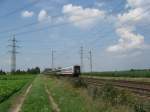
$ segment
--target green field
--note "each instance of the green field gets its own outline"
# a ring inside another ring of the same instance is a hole
[[[135,78],[140,77],[150,77],[150,70],[132,70],[128,71],[114,71],[110,72],[112,71],[108,72],[100,72],[86,73],[82,73],[83,76],[93,76],[108,77],[137,77]]]
[[[19,92],[20,92],[20,90],[32,81],[35,76],[33,75],[9,75],[5,76],[0,76],[0,112],[3,111],[3,112],[7,111],[6,112],[8,111],[8,107],[11,105],[11,101],[10,100],[12,97],[13,96]]]
[[[72,83],[73,80],[70,80],[70,78],[57,78],[53,76],[37,75],[13,75],[9,76],[1,76],[0,79],[0,112],[58,112],[59,109],[60,111],[61,112],[149,112],[150,110],[150,101],[148,100],[142,99],[126,90],[120,90],[116,88],[115,88],[111,85],[105,85],[100,88],[92,87],[87,87],[87,88],[81,85],[75,86],[77,85],[74,85],[78,82]]]

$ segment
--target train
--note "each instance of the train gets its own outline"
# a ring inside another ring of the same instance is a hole
[[[73,66],[62,68],[56,71],[57,76],[58,75],[65,76],[78,77],[79,77],[81,73],[80,66],[79,65],[75,65]]]

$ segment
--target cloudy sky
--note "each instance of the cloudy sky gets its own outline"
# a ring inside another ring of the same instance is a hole
[[[17,68],[21,69],[25,69],[29,67],[39,66],[42,68],[51,67],[51,49],[55,50],[54,55],[54,60],[55,68],[59,66],[64,67],[77,64],[80,64],[80,47],[83,46],[84,52],[84,70],[89,72],[89,50],[93,51],[92,52],[93,58],[93,68],[95,71],[118,70],[124,70],[134,68],[138,69],[141,68],[150,68],[150,44],[149,46],[150,40],[150,0],[23,0],[1,0],[0,5],[0,68],[7,70],[11,69],[10,68],[10,56],[9,52],[11,48],[7,46],[10,45],[12,37],[15,34],[18,41],[16,45],[21,46],[16,50],[20,53],[17,56]]]

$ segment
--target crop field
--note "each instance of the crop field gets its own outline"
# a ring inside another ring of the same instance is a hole
[[[6,99],[13,94],[19,90],[24,86],[27,81],[25,80],[14,80],[16,81],[12,80],[9,80],[5,81],[7,80],[4,80],[0,81],[0,102],[4,101]]]
[[[111,80],[117,81],[118,80],[132,81],[141,82],[150,82],[150,78],[140,77],[112,77],[108,76],[110,77],[105,76],[101,77],[100,76],[96,76],[88,75],[90,76],[84,75],[80,77],[83,78],[94,78],[98,79]]]
[[[3,112],[7,111],[8,107],[10,106],[10,102],[9,99],[18,92],[27,84],[35,77],[31,75],[24,75],[22,76],[18,75],[14,75],[12,76],[0,76],[0,112],[3,111]]]
[[[150,110],[150,101],[145,99],[143,99],[135,95],[129,91],[124,90],[120,90],[112,86],[107,84],[102,86],[101,88],[96,88],[95,86],[87,87],[83,86],[81,82],[80,84],[73,79],[62,77],[58,78],[53,76],[47,76],[40,74],[42,75],[23,75],[1,76],[0,79],[0,112],[149,112]]]
[[[135,78],[142,77],[150,77],[150,70],[132,70],[128,71],[119,71],[105,72],[100,72],[86,73],[81,74],[84,76],[92,76],[107,77],[133,77],[131,78],[137,77]]]

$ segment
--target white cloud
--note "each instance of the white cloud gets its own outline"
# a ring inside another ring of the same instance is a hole
[[[147,11],[148,8],[150,8],[150,6],[146,4],[150,3],[149,0],[127,0],[127,4],[126,6],[130,7],[129,11],[122,14],[118,14],[116,25],[117,25],[116,30],[117,35],[120,37],[118,41],[118,43],[107,48],[107,51],[112,52],[121,52],[128,53],[130,51],[142,49],[143,49],[147,48],[144,46],[146,46],[144,42],[144,36],[140,35],[142,34],[137,33],[135,29],[137,24],[138,24],[147,20],[148,20],[150,13],[150,12]]]
[[[127,0],[128,6],[130,6],[132,8],[143,7],[144,9],[144,7],[149,5],[150,3],[150,1],[148,0]]]
[[[108,51],[113,52],[123,52],[130,51],[136,49],[141,49],[143,47],[144,41],[144,37],[142,35],[134,33],[133,29],[128,27],[124,28],[124,27],[122,28],[118,28],[116,32],[117,32],[117,33],[120,37],[119,41],[118,39],[118,44],[111,46],[107,49]]]
[[[34,14],[34,12],[30,11],[23,11],[21,15],[23,16],[21,17],[32,17]]]
[[[81,6],[74,6],[71,4],[67,4],[66,6],[65,4],[62,10],[62,12],[66,15],[68,20],[69,20],[71,23],[72,21],[75,26],[84,27],[91,25],[92,25],[98,21],[100,19],[104,18],[106,14],[105,11],[99,10],[100,9],[90,8],[84,8]]]
[[[129,12],[122,14],[120,14],[118,15],[119,23],[123,24],[126,23],[130,24],[134,24],[139,21],[143,19],[144,16],[142,15],[144,10],[141,8],[137,8],[135,9],[129,11]]]
[[[39,23],[40,22],[46,21],[51,18],[49,17],[51,16],[49,16],[47,11],[45,10],[41,10],[39,13],[38,18]]]

